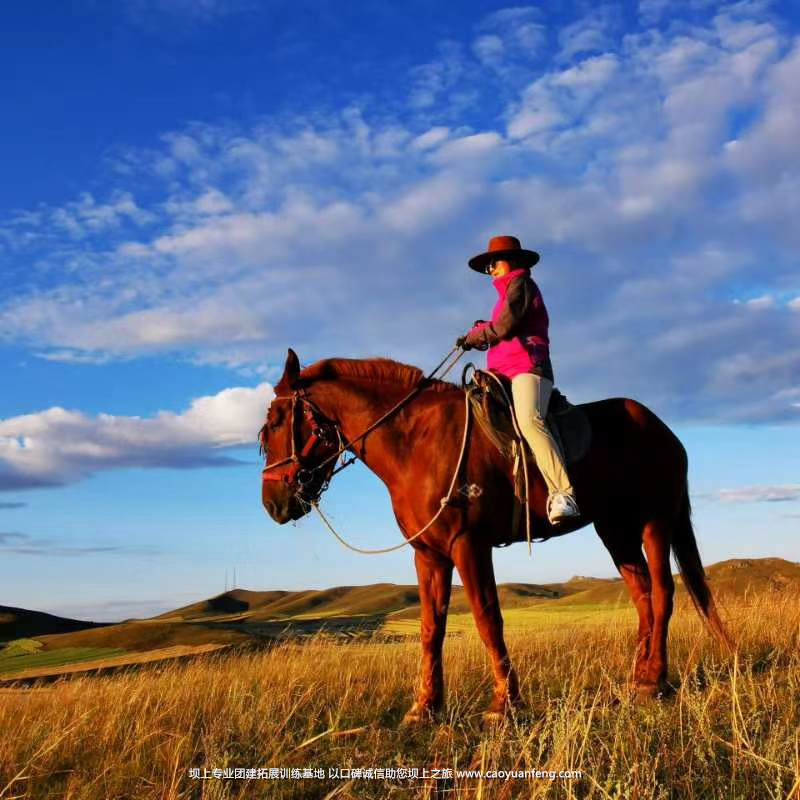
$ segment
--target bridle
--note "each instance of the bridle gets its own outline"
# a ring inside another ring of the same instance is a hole
[[[326,478],[319,480],[317,473],[347,449],[338,426],[323,414],[316,404],[299,389],[290,395],[278,396],[271,401],[291,401],[290,424],[291,455],[265,467],[262,471],[262,478],[264,482],[279,481],[292,488],[297,499],[309,506],[316,502],[327,487],[331,477],[346,465],[345,463]],[[298,447],[297,423],[298,409],[302,409],[302,418],[311,426],[308,438]],[[258,435],[264,452],[264,435],[268,427],[266,422]],[[322,462],[311,464],[310,459],[322,455]]]
[[[328,486],[333,476],[356,461],[357,457],[353,448],[356,443],[363,440],[423,391],[439,370],[449,361],[442,375],[446,375],[465,352],[457,344],[428,375],[421,379],[413,389],[397,403],[356,437],[349,441],[344,438],[337,424],[326,416],[308,396],[303,388],[295,389],[291,395],[276,396],[273,401],[291,401],[290,430],[291,454],[275,463],[266,465],[262,470],[262,482],[280,481],[288,486],[306,511],[314,507],[320,514],[319,499]],[[297,407],[302,408],[304,420],[310,424],[311,434],[298,449],[296,429]],[[351,458],[346,459],[326,476],[319,477],[319,472],[348,451],[354,453]],[[266,450],[263,438],[269,429],[266,421],[259,434],[262,452]],[[321,450],[322,460],[314,466],[308,461],[312,455],[319,455]],[[460,465],[466,443],[468,415],[464,441],[459,461]],[[436,521],[444,505],[431,522]],[[453,489],[452,485],[448,497]]]

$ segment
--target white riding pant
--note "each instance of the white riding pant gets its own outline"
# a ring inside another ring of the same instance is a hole
[[[553,381],[531,373],[516,375],[512,380],[512,395],[517,422],[524,437],[531,449],[538,467],[542,474],[550,494],[561,492],[574,496],[573,489],[566,471],[560,450],[546,423],[546,416],[553,385]]]

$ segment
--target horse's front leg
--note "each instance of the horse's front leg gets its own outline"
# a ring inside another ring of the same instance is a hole
[[[452,557],[461,577],[479,633],[492,661],[495,687],[492,701],[483,718],[489,722],[500,720],[511,707],[520,703],[520,699],[517,675],[512,666],[503,636],[503,624],[492,561],[491,546],[475,542],[469,534],[459,537],[453,547]]]
[[[415,554],[415,564],[418,578],[420,599],[422,658],[422,672],[418,692],[413,706],[405,716],[404,725],[429,721],[444,704],[444,683],[442,653],[452,581],[453,562],[430,550],[416,549]]]

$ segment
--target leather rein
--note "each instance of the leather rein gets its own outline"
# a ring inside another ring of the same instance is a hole
[[[262,471],[262,481],[282,481],[292,489],[296,498],[305,506],[316,507],[323,492],[327,489],[332,477],[358,459],[354,451],[355,445],[380,426],[421,392],[435,375],[456,351],[461,351],[443,373],[443,378],[460,358],[464,351],[457,346],[452,349],[430,374],[426,376],[402,399],[351,441],[346,441],[336,422],[328,418],[308,396],[303,388],[294,390],[291,395],[276,396],[273,401],[291,401],[290,427],[291,455],[265,466]],[[302,446],[298,447],[297,424],[298,408],[302,409],[302,417],[310,426],[310,434]],[[348,451],[354,454],[345,460],[326,477],[318,478],[323,469]],[[263,441],[268,428],[266,421],[259,434],[262,452],[267,452]],[[322,460],[316,464],[310,463],[314,455],[322,455]]]

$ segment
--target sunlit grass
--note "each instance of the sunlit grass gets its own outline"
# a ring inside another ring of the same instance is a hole
[[[507,613],[507,640],[520,675],[526,707],[500,729],[483,730],[480,714],[492,691],[487,658],[468,617],[454,618],[444,654],[449,707],[436,724],[415,731],[398,728],[410,704],[418,675],[419,646],[415,638],[337,643],[327,637],[279,645],[266,652],[217,656],[98,678],[79,677],[39,689],[0,691],[0,798],[239,798],[405,797],[712,798],[788,798],[800,775],[800,635],[800,597],[776,595],[728,608],[729,623],[741,646],[736,659],[718,651],[689,609],[679,608],[672,629],[670,679],[681,687],[672,699],[637,705],[623,687],[631,669],[635,623],[631,610],[572,609],[573,614],[520,609]],[[327,778],[329,767],[582,770],[580,779],[490,779],[420,780]],[[321,768],[327,777],[266,780],[190,778],[189,768]]]
[[[607,605],[582,605],[558,606],[554,604],[532,606],[528,608],[512,608],[503,612],[505,632],[518,630],[529,631],[537,630],[550,631],[557,627],[580,625],[602,625],[627,624],[634,625],[636,618],[635,611],[630,604],[618,609]],[[381,627],[381,631],[388,634],[403,635],[417,635],[419,631],[419,620],[410,618],[393,618],[389,616]],[[448,615],[447,628],[449,632],[474,633],[475,627],[471,614],[462,613]]]

